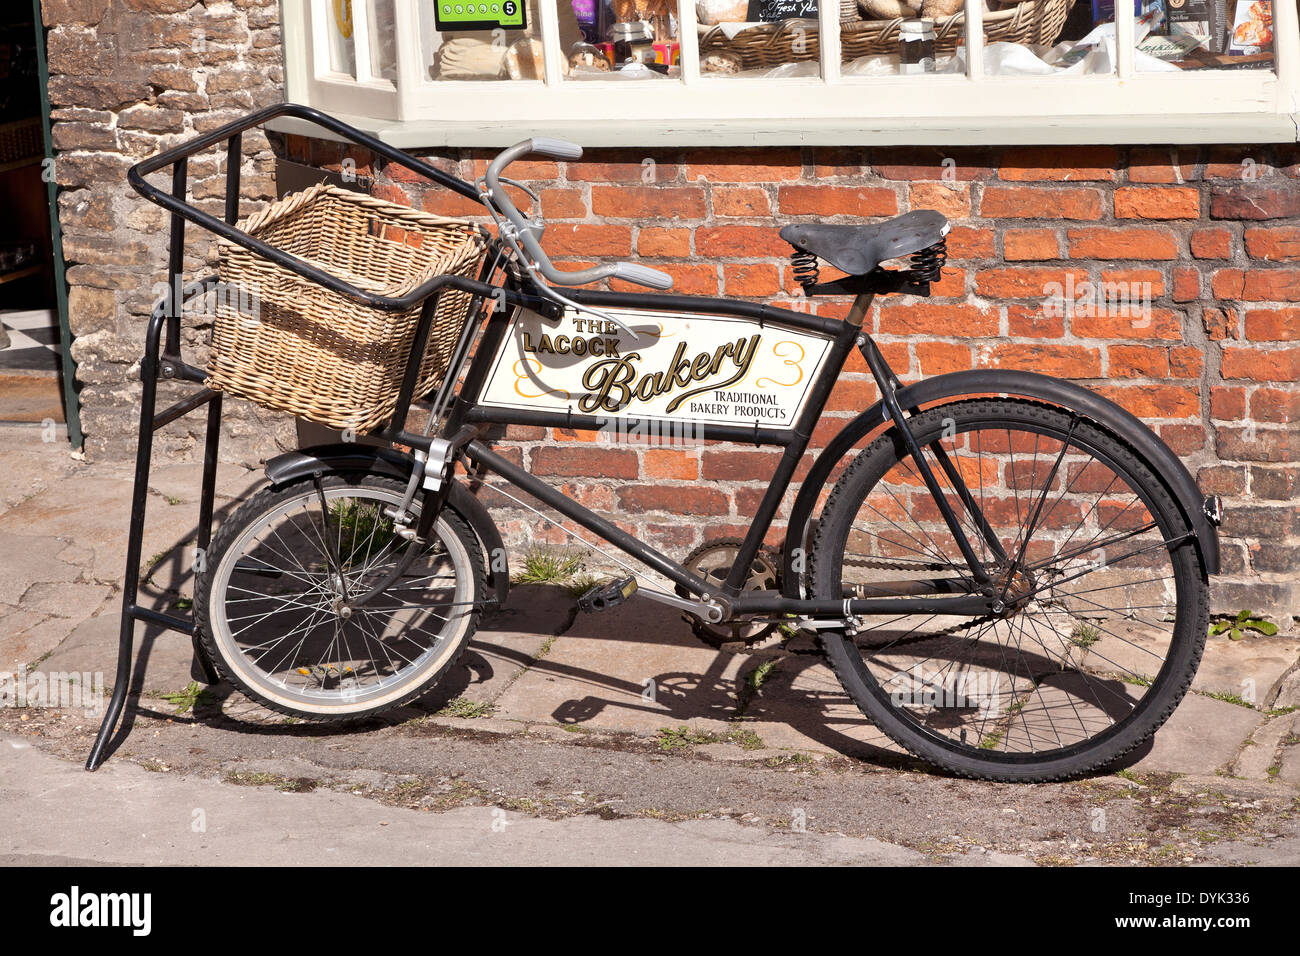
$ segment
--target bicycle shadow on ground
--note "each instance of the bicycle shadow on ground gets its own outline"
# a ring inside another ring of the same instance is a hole
[[[484,613],[479,630],[453,668],[420,700],[380,715],[342,723],[321,724],[286,718],[245,698],[226,682],[206,688],[187,717],[130,700],[113,746],[124,739],[136,714],[262,735],[315,738],[371,733],[435,714],[470,717],[492,716],[524,724],[537,723],[590,731],[681,738],[681,726],[695,742],[732,741],[747,749],[824,752],[880,768],[934,770],[896,745],[865,717],[841,687],[810,635],[800,634],[782,645],[716,650],[697,640],[679,611],[645,600],[635,600],[600,615],[577,614],[574,597],[562,588],[542,585],[515,586],[505,608]],[[144,668],[161,628],[144,627],[132,683],[133,695],[143,686]],[[1149,741],[1114,767],[1138,762],[1151,748]]]
[[[744,746],[824,751],[882,765],[915,763],[874,728],[851,702],[809,641],[799,654],[777,647],[753,651],[711,648],[695,637],[681,612],[645,599],[635,600],[599,615],[578,614],[570,628],[497,699],[498,715],[586,730],[654,735],[686,726],[700,739],[736,740]]]

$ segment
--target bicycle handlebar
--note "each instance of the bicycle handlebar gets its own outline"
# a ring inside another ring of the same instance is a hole
[[[536,263],[536,267],[547,280],[558,285],[572,286],[583,285],[611,277],[660,290],[672,289],[673,279],[666,273],[647,266],[626,262],[611,263],[573,271],[560,270],[551,261],[537,241],[536,228],[517,208],[500,183],[499,178],[505,167],[524,156],[534,152],[558,158],[571,160],[581,158],[582,146],[559,139],[537,137],[516,144],[504,150],[489,163],[485,175],[488,197],[513,228],[515,238],[527,256]]]

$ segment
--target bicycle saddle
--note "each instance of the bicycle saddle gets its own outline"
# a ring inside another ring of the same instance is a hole
[[[916,210],[877,224],[867,225],[808,224],[784,226],[780,231],[779,236],[801,251],[810,253],[850,275],[866,275],[885,261],[919,251],[937,243],[948,233],[949,225],[945,215],[933,210]]]

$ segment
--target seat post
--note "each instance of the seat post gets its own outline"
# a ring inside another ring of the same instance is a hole
[[[845,320],[849,324],[861,329],[875,296],[874,292],[858,293]]]

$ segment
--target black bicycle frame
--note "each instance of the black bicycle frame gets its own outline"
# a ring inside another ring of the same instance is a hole
[[[801,614],[816,617],[900,613],[965,614],[989,612],[989,594],[977,588],[988,580],[988,573],[977,558],[924,456],[911,438],[902,409],[894,417],[906,434],[917,464],[958,541],[971,573],[973,587],[954,587],[955,581],[898,582],[897,590],[881,585],[875,598],[809,600],[744,590],[745,577],[767,534],[846,359],[856,346],[862,351],[882,393],[891,397],[897,380],[868,335],[851,320],[863,316],[869,308],[871,293],[862,294],[846,321],[750,303],[704,297],[638,293],[576,291],[568,294],[579,305],[743,317],[771,326],[819,335],[829,340],[830,347],[796,422],[790,428],[702,424],[691,426],[698,439],[780,447],[784,450],[722,587],[699,580],[683,566],[488,448],[480,439],[467,443],[464,453],[471,463],[494,473],[702,599],[719,601],[733,614]],[[487,407],[479,404],[484,383],[515,316],[498,312],[490,318],[444,431],[450,434],[463,424],[500,425],[514,424],[599,430],[610,420],[593,415]],[[656,423],[633,417],[619,420],[631,432],[650,432]],[[962,596],[926,598],[917,591],[929,594],[964,589]],[[977,528],[984,522],[976,507]]]
[[[846,321],[727,299],[658,294],[575,291],[568,295],[579,304],[734,316],[826,337],[831,342],[828,355],[793,428],[702,424],[699,438],[784,448],[782,456],[720,593],[673,560],[493,452],[480,437],[462,443],[457,451],[472,463],[505,479],[697,596],[714,601],[731,614],[794,614],[841,620],[849,616],[892,613],[986,614],[994,601],[985,572],[909,431],[904,410],[891,398],[899,382],[861,326],[874,292],[892,289],[884,283],[875,291],[862,286]],[[440,293],[449,288],[473,294],[470,322],[485,322],[484,332],[439,436],[445,438],[494,424],[523,424],[585,428],[599,427],[602,421],[592,416],[486,408],[477,404],[490,367],[514,315],[523,308],[554,316],[556,303],[509,269],[499,285],[488,281],[504,262],[503,249],[493,240],[478,279],[439,274],[401,297],[367,292],[238,229],[242,132],[284,115],[307,121],[462,196],[482,201],[476,187],[312,108],[286,103],[269,106],[139,163],[128,171],[128,181],[139,194],[170,211],[168,290],[148,319],[141,368],[141,407],[114,690],[85,769],[98,767],[126,700],[130,681],[135,622],[144,621],[192,636],[196,662],[209,682],[216,679],[198,644],[194,614],[164,613],[137,605],[153,433],[200,407],[207,410],[196,556],[198,570],[210,541],[222,407],[222,394],[205,386],[160,411],[157,406],[159,380],[204,383],[207,372],[184,361],[180,349],[181,315],[187,301],[206,292],[217,276],[182,283],[186,224],[190,222],[360,304],[390,313],[421,306],[415,340],[392,420],[371,436],[428,452],[434,438],[403,429],[413,402],[419,364]],[[861,349],[914,459],[967,561],[973,586],[958,579],[898,582],[896,587],[872,586],[878,597],[809,600],[743,590],[746,573],[769,530],[842,366],[855,345]],[[188,162],[194,155],[224,144],[226,155],[226,192],[222,219],[214,217],[186,201]],[[935,455],[980,529],[988,528],[954,469]],[[171,168],[171,191],[152,185],[144,176]],[[453,388],[461,369],[448,369],[445,388]],[[646,424],[638,419],[625,419],[628,428]],[[956,592],[954,597],[921,597]]]

